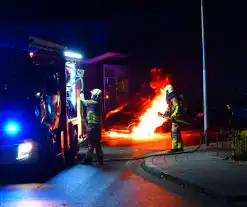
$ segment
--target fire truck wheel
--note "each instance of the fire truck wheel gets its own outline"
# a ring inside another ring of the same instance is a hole
[[[43,172],[48,175],[56,173],[65,168],[65,162],[63,157],[61,156],[57,156],[56,152],[55,147],[52,141],[52,137],[48,137],[47,142],[43,144],[40,148],[39,157],[39,168],[43,169],[42,170],[41,172]]]

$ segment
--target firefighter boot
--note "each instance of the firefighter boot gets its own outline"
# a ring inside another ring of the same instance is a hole
[[[169,153],[174,153],[179,152],[178,146],[177,133],[176,131],[172,131],[171,133],[172,143],[172,149],[167,152]]]
[[[182,137],[180,129],[178,132],[178,150],[179,152],[183,152],[184,151],[184,147]]]
[[[184,151],[182,138],[180,134],[175,135],[173,134],[172,144],[172,148],[169,152],[168,150],[168,153],[173,153],[182,152]]]
[[[184,144],[180,142],[178,145],[178,150],[176,151],[180,152],[183,152],[184,150],[183,145]]]
[[[172,149],[167,152],[169,154],[180,152],[179,151],[179,149]]]
[[[104,161],[103,156],[99,156],[98,159],[98,161],[100,165],[104,165]]]
[[[172,153],[183,152],[184,151],[183,146],[183,142],[182,141],[178,141],[175,139],[173,139],[172,142],[172,149],[168,151],[168,153]]]
[[[81,163],[81,164],[86,165],[92,165],[92,158],[85,158]]]

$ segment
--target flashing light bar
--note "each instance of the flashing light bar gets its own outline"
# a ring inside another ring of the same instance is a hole
[[[21,130],[20,124],[16,122],[10,122],[6,123],[5,127],[5,131],[7,135],[12,136],[16,136]]]
[[[35,37],[31,36],[28,38],[33,42],[30,44],[34,45],[38,45],[44,47],[52,48],[56,50],[66,50],[67,48],[67,47],[51,42]]]
[[[68,51],[65,51],[64,53],[65,57],[68,57],[78,59],[82,59],[83,57],[81,54]]]

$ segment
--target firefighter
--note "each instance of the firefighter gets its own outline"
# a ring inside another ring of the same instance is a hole
[[[101,138],[102,126],[101,103],[102,91],[99,89],[93,89],[91,92],[91,99],[89,100],[85,100],[84,94],[82,90],[80,96],[82,104],[86,106],[87,116],[87,123],[88,121],[87,129],[87,133],[88,149],[86,155],[86,157],[82,163],[83,164],[92,164],[92,158],[94,150],[95,148],[97,156],[97,157],[100,164],[103,165],[103,152],[101,144]]]
[[[171,135],[172,141],[172,148],[170,152],[178,152],[183,151],[183,142],[179,124],[177,122],[176,124],[176,119],[179,119],[181,111],[181,105],[180,100],[176,92],[171,84],[170,79],[171,76],[169,75],[170,76],[167,75],[166,79],[165,77],[165,87],[164,89],[166,93],[166,98],[169,108],[165,115],[162,116],[168,116],[172,123]]]

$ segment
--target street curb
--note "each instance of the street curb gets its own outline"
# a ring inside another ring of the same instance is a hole
[[[204,187],[197,184],[170,174],[166,172],[159,168],[155,165],[152,163],[153,158],[146,158],[141,164],[142,169],[147,172],[161,179],[164,179],[187,188],[189,188],[197,192],[202,193],[212,198],[221,200],[225,202],[230,203],[247,202],[247,195],[243,194],[244,195],[228,195],[220,193]]]

